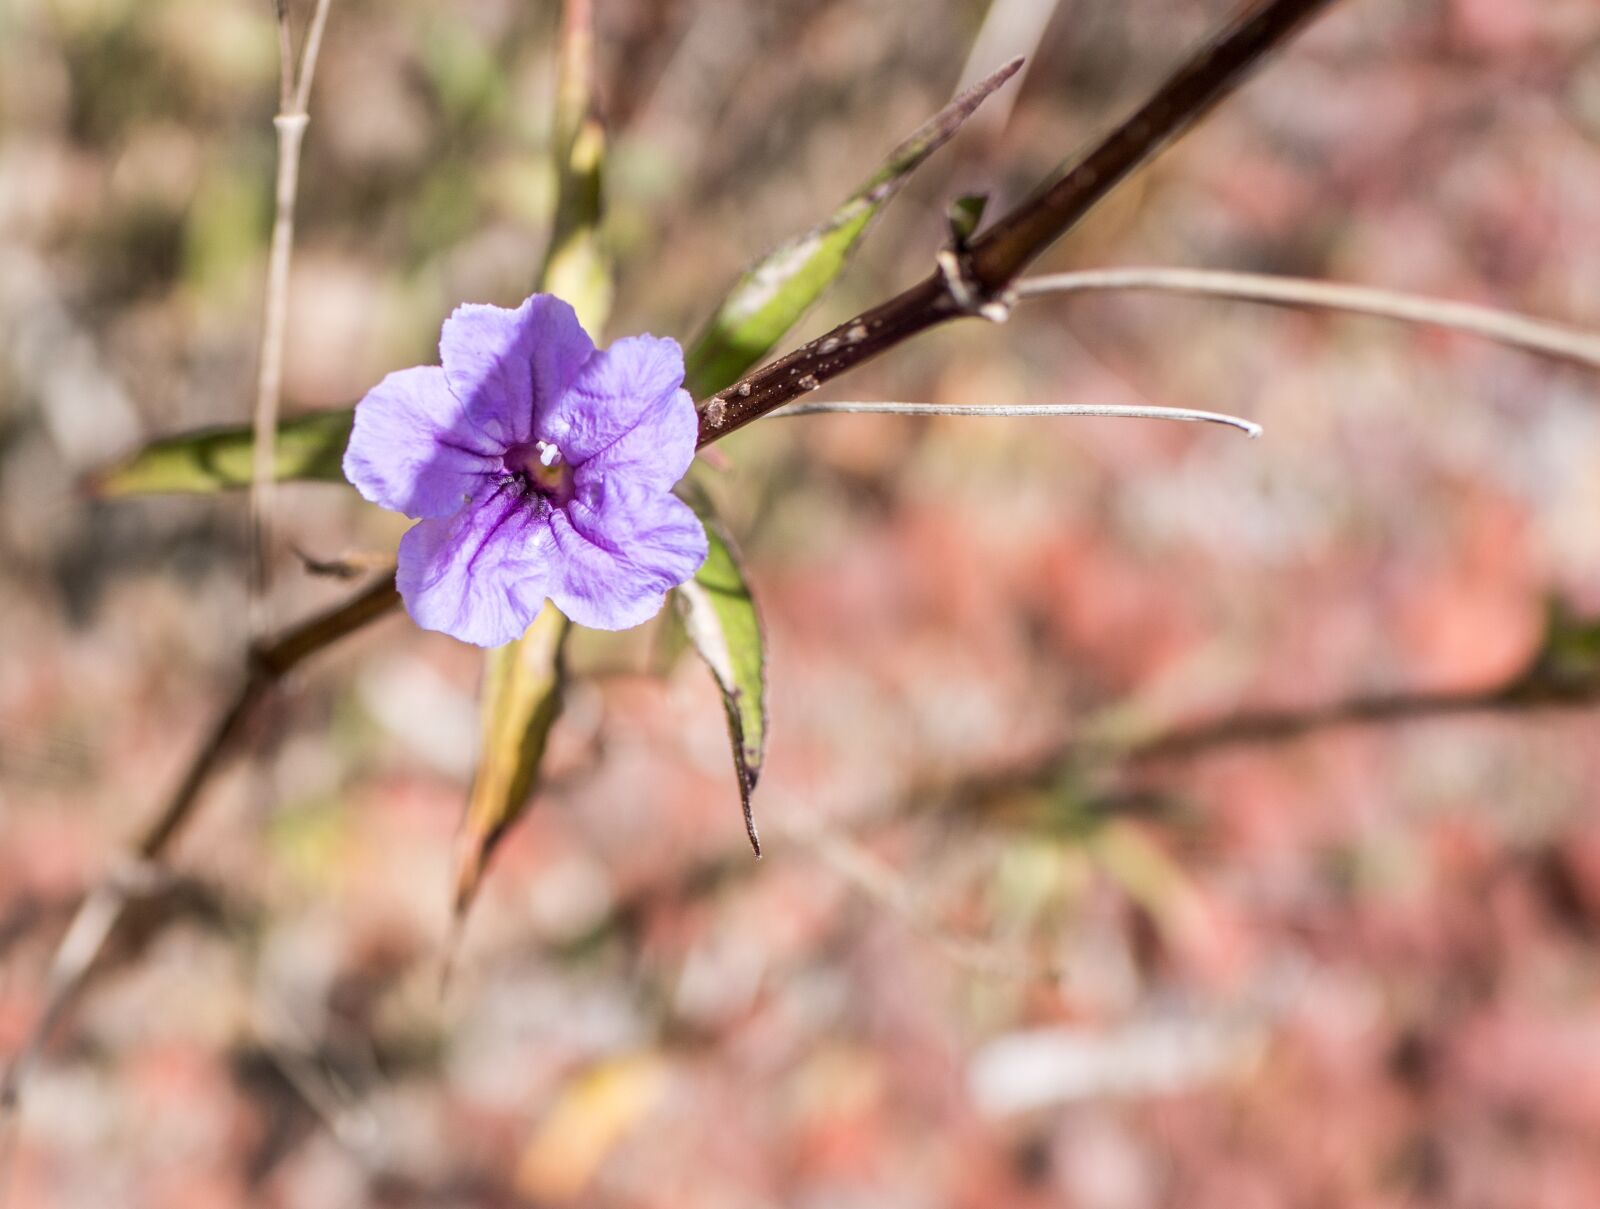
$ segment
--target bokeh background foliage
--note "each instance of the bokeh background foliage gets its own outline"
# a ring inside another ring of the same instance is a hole
[[[1131,295],[1032,305],[1003,327],[952,327],[854,375],[839,395],[967,402],[1156,402],[1242,411],[1268,425],[1264,442],[1129,424],[821,419],[762,424],[729,440],[716,487],[751,570],[772,648],[774,729],[760,789],[768,858],[748,857],[717,692],[673,628],[572,640],[574,678],[537,806],[502,846],[441,998],[451,851],[477,738],[478,655],[389,621],[296,678],[179,852],[184,878],[139,907],[82,1012],[33,1079],[12,1182],[19,1204],[544,1204],[1592,1205],[1600,1188],[1600,1038],[1593,940],[1600,917],[1600,755],[1591,714],[1504,711],[1126,763],[1118,742],[1245,706],[1312,708],[1367,693],[1494,686],[1539,648],[1547,597],[1600,607],[1600,425],[1590,377],[1469,340],[1360,322]],[[44,961],[76,899],[178,770],[232,675],[243,635],[243,499],[91,502],[79,480],[152,435],[246,419],[268,212],[276,54],[267,6],[242,0],[10,0],[0,30],[0,1051],[32,1021]],[[691,337],[744,265],[845,198],[962,80],[1027,52],[1027,75],[916,175],[801,334],[818,332],[926,271],[950,197],[979,188],[1006,206],[1149,87],[1229,6],[1207,0],[745,4],[612,0],[599,4],[599,76],[609,132],[607,244],[618,268],[611,329]],[[1157,262],[1301,272],[1481,301],[1585,323],[1600,313],[1600,14],[1582,0],[1351,0],[1050,255],[1048,267]],[[336,2],[306,143],[287,373],[294,408],[347,404],[387,370],[432,359],[440,317],[460,299],[514,302],[539,272],[554,211],[554,5]],[[311,484],[278,494],[287,541],[317,559],[392,547],[396,520]],[[284,563],[280,613],[296,616],[349,590]]]

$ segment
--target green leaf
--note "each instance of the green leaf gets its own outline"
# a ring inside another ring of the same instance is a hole
[[[571,303],[586,331],[598,338],[611,309],[614,275],[611,260],[601,235],[606,132],[596,106],[593,51],[592,0],[570,0],[564,11],[560,40],[557,91],[552,130],[557,186],[557,204],[539,287]]]
[[[1600,616],[1585,616],[1575,612],[1560,599],[1552,599],[1547,603],[1544,634],[1539,648],[1527,669],[1508,689],[1506,695],[1512,699],[1544,700],[1559,699],[1585,699],[1600,692]]]
[[[570,622],[548,603],[522,638],[487,654],[482,704],[483,744],[464,820],[455,869],[455,911],[462,918],[475,895],[494,848],[527,807],[537,781],[549,734],[560,714],[565,675],[563,653]]]
[[[605,147],[605,130],[596,118],[587,118],[581,123],[567,152],[559,197],[557,218],[546,257],[540,288],[571,303],[585,329],[598,338],[613,301],[613,268],[598,227],[602,165]]]
[[[964,250],[981,221],[987,205],[988,194],[962,194],[949,205],[947,212],[947,221],[953,246],[959,251]]]
[[[153,441],[120,463],[95,475],[89,482],[90,490],[101,498],[170,493],[209,493],[248,486],[251,478],[253,438],[248,424],[200,430]],[[343,481],[341,463],[353,423],[353,410],[348,408],[310,413],[278,424],[274,475],[278,481],[304,480]]]
[[[710,553],[695,578],[676,589],[676,601],[690,641],[710,669],[722,693],[747,833],[758,857],[761,851],[752,808],[752,798],[763,764],[769,726],[766,701],[766,647],[758,612],[740,559],[728,535],[715,516],[709,498],[694,486],[681,490],[705,526]]]
[[[869,223],[926,158],[952,137],[979,105],[1022,66],[1018,58],[958,97],[891,153],[881,168],[821,224],[777,247],[739,279],[687,354],[686,387],[697,400],[726,387],[768,353],[840,273]]]

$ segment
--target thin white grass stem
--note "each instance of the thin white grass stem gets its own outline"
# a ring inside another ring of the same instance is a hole
[[[1222,424],[1239,430],[1253,438],[1261,435],[1262,427],[1252,421],[1224,413],[1182,408],[1130,405],[1068,404],[1008,405],[955,405],[883,401],[879,402],[822,402],[791,404],[769,414],[772,418],[822,414],[888,414],[918,416],[959,416],[1009,418],[1030,417],[1079,417],[1147,419]]]
[[[293,112],[304,113],[308,111],[310,95],[324,33],[332,0],[318,0],[302,51],[296,81]]]
[[[1261,274],[1179,268],[1126,268],[1082,271],[1031,277],[1016,282],[1012,290],[1018,298],[1096,290],[1155,291],[1290,306],[1326,309],[1452,329],[1536,353],[1569,360],[1600,369],[1600,334],[1488,307],[1424,297],[1375,288]]]
[[[256,399],[253,414],[253,452],[250,503],[253,548],[250,623],[252,638],[259,638],[272,627],[269,603],[273,490],[275,482],[276,432],[280,407],[289,282],[301,150],[308,121],[307,105],[331,0],[318,0],[290,89],[290,40],[286,5],[280,1],[276,4],[281,56],[280,112],[273,118],[277,139],[277,164],[274,195],[274,218],[269,248],[266,287],[259,349]]]
[[[291,113],[294,88],[294,71],[292,37],[287,10],[287,0],[274,0],[274,6],[279,46],[279,113]]]

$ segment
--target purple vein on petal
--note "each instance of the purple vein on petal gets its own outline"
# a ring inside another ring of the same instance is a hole
[[[507,479],[497,486],[494,492],[477,507],[485,507],[492,503],[500,495],[510,489],[512,493],[512,497],[501,513],[483,534],[475,549],[467,561],[466,568],[468,574],[474,570],[478,561],[493,538],[512,516],[530,502],[519,490],[515,479]]]

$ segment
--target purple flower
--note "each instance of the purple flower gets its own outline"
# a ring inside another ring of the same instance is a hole
[[[637,335],[597,351],[569,305],[550,295],[533,295],[514,311],[483,305],[461,305],[442,326],[440,367],[418,367],[390,374],[359,403],[343,469],[366,499],[419,520],[399,542],[397,584],[408,611],[417,624],[481,646],[497,646],[519,637],[549,598],[571,621],[612,631],[638,625],[659,611],[667,591],[690,578],[707,556],[705,532],[692,511],[670,493],[694,458],[698,417],[683,383],[683,354],[674,340]]]

